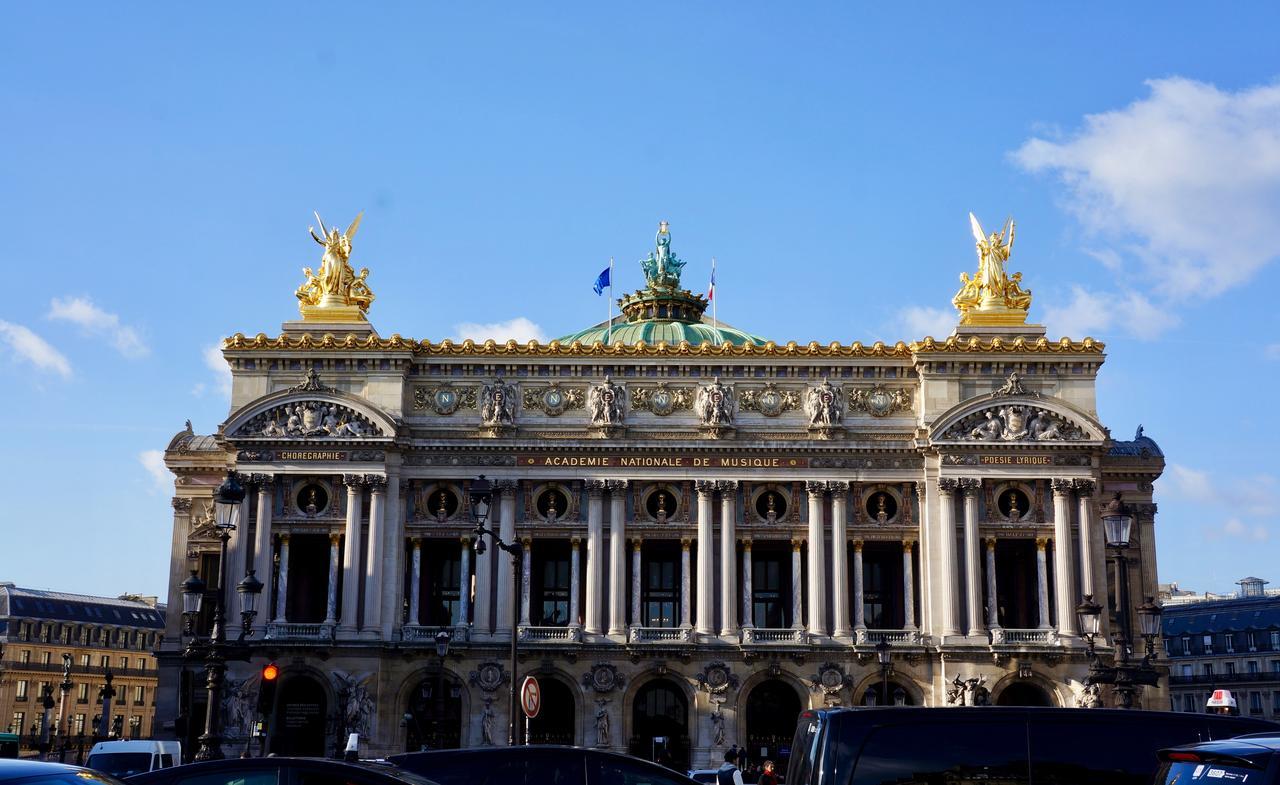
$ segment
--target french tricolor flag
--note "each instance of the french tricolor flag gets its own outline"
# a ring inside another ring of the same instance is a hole
[[[710,282],[707,297],[708,301],[714,301],[715,287],[715,261],[713,257],[712,261]]]

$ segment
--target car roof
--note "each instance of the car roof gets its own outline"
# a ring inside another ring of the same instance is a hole
[[[1280,738],[1274,734],[1253,734],[1249,736],[1185,745],[1160,751],[1160,758],[1164,761],[1169,752],[1191,752],[1213,756],[1221,756],[1242,759],[1256,765],[1264,765],[1280,748]]]
[[[87,770],[74,765],[28,759],[0,759],[0,778],[4,779],[46,775],[56,772],[69,773]]]
[[[372,771],[392,776],[396,776],[387,770],[390,766],[387,762],[371,761],[345,761],[340,759],[294,756],[274,756],[265,758],[231,758],[219,760],[201,761],[186,764],[180,767],[171,767],[137,774],[127,778],[128,782],[145,783],[151,781],[168,781],[177,769],[181,769],[184,773],[203,770],[268,768],[292,765],[298,766],[321,765],[327,767],[336,766],[356,768],[367,772]]]

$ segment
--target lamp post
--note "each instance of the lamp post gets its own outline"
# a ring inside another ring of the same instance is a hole
[[[1131,644],[1133,633],[1131,621],[1126,550],[1129,546],[1133,520],[1131,511],[1118,491],[1103,510],[1103,522],[1107,546],[1114,551],[1117,565],[1118,601],[1121,629],[1114,637],[1115,654],[1111,665],[1103,665],[1095,651],[1095,638],[1100,633],[1103,608],[1087,594],[1076,610],[1082,632],[1087,641],[1090,667],[1086,685],[1111,684],[1116,692],[1121,708],[1132,708],[1139,686],[1156,686],[1159,682],[1159,673],[1152,664],[1155,657],[1154,640],[1160,633],[1161,607],[1150,597],[1136,609],[1145,649],[1143,658],[1137,662],[1132,660]]]
[[[220,542],[220,554],[217,589],[214,597],[213,626],[208,638],[202,641],[194,623],[201,610],[206,585],[193,569],[190,577],[181,584],[186,630],[192,638],[184,653],[186,659],[203,659],[206,671],[207,705],[204,731],[200,737],[195,760],[217,760],[223,758],[220,721],[221,717],[221,697],[227,658],[248,660],[248,648],[242,644],[243,639],[252,634],[251,624],[257,613],[257,602],[264,586],[251,569],[236,588],[241,608],[241,632],[236,642],[230,643],[226,640],[225,578],[228,544],[231,534],[236,529],[245,491],[232,471],[215,493],[215,524]]]
[[[513,566],[512,613],[513,621],[510,646],[509,724],[508,743],[510,747],[516,745],[519,712],[517,671],[518,639],[517,619],[519,612],[521,587],[523,579],[523,547],[518,540],[508,544],[495,532],[484,526],[492,499],[491,486],[483,474],[478,479],[472,482],[469,495],[476,522],[473,532],[476,537],[475,549],[476,555],[483,555],[486,549],[484,538],[487,534],[493,541],[494,545],[511,556]]]
[[[72,664],[72,656],[68,653],[62,653],[63,665],[63,678],[59,685],[60,695],[57,718],[57,731],[60,743],[59,761],[64,763],[66,758],[68,736],[65,732],[64,723],[66,704],[69,694],[73,686],[70,676]]]
[[[886,706],[890,705],[888,688],[889,682],[889,675],[892,666],[891,661],[891,645],[888,641],[887,636],[882,635],[880,642],[876,644],[875,649],[881,670],[881,705]]]
[[[435,637],[435,647],[440,660],[438,673],[434,715],[436,720],[436,730],[435,749],[444,749],[444,735],[443,731],[444,721],[444,674],[446,659],[451,639],[451,635],[448,630],[440,630]]]

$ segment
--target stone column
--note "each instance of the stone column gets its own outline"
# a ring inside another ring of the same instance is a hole
[[[808,604],[807,627],[810,635],[825,636],[829,633],[826,624],[826,592],[827,588],[824,543],[825,536],[823,516],[823,504],[826,487],[823,482],[808,482],[807,487],[809,500],[808,543]]]
[[[332,532],[329,536],[330,545],[328,579],[326,590],[326,612],[325,625],[332,626],[337,624],[338,590],[340,563],[340,552],[341,536]],[[282,554],[287,553],[287,535],[283,535],[285,542],[282,546]],[[284,560],[282,555],[282,574]]]
[[[531,578],[532,566],[531,562],[532,538],[524,538],[522,542],[523,546],[522,553],[522,570],[520,590],[520,626],[530,626]]]
[[[584,633],[595,635],[603,633],[604,629],[603,606],[604,586],[603,496],[605,483],[599,480],[589,480],[585,482],[588,498],[587,574],[586,579],[586,609],[584,627]],[[571,623],[579,623],[578,617],[573,613]],[[576,607],[577,599],[576,592],[572,600]]]
[[[1073,588],[1074,574],[1071,527],[1071,494],[1074,486],[1070,479],[1054,479],[1052,483],[1054,511],[1054,564],[1056,617],[1058,634],[1063,637],[1075,637],[1077,633],[1075,607],[1079,601]]]
[[[389,470],[387,481],[386,506],[383,513],[382,562],[381,568],[382,580],[380,594],[381,637],[386,641],[392,640],[395,627],[399,625],[403,607],[403,597],[405,509],[404,487],[399,472]]]
[[[681,540],[681,626],[685,628],[691,628],[691,600],[690,596],[691,584],[691,568],[690,547],[691,543],[689,539],[685,538]]]
[[[747,628],[754,628],[753,610],[752,561],[752,540],[744,539],[742,545],[742,579],[743,583],[742,598],[742,627]]]
[[[979,533],[978,510],[978,497],[982,480],[975,478],[961,478],[958,482],[963,495],[965,574],[965,585],[967,630],[968,636],[983,636],[985,622],[983,615],[982,592],[982,551]]]
[[[1046,554],[1047,538],[1036,538],[1037,584],[1038,616],[1039,628],[1046,629],[1050,628],[1049,618],[1047,561]]]
[[[286,623],[287,593],[287,584],[289,565],[289,535],[287,532],[280,535],[280,550],[279,573],[277,584],[276,610],[275,623]],[[336,575],[335,568],[331,566],[330,588],[331,595],[336,589]]]
[[[1081,574],[1081,586],[1080,593],[1092,595],[1096,601],[1100,593],[1095,583],[1094,570],[1094,552],[1091,534],[1093,530],[1092,497],[1095,486],[1094,481],[1087,479],[1076,479],[1073,484],[1077,496],[1078,508],[1078,525],[1080,548]]]
[[[832,611],[834,636],[841,638],[851,637],[853,633],[850,627],[849,612],[849,582],[847,558],[847,513],[848,483],[844,481],[835,481],[827,483],[832,499]]]
[[[792,572],[791,581],[793,629],[804,629],[803,600],[804,587],[803,576],[803,566],[801,550],[804,542],[798,539],[791,540],[792,548]]]
[[[247,493],[239,505],[236,528],[230,531],[227,549],[227,563],[221,566],[223,584],[229,592],[233,592],[235,586],[245,577],[248,535],[249,496]],[[237,473],[238,480],[244,485],[254,485],[253,476]],[[228,593],[228,608],[234,607],[235,602]]]
[[[612,480],[607,483],[610,494],[610,514],[609,602],[610,608],[608,634],[622,636],[626,634],[626,552],[625,525],[627,480]]]
[[[493,631],[493,566],[498,555],[506,555],[491,543],[490,537],[484,536],[486,547],[484,553],[475,553],[475,592],[473,610],[473,634],[482,637],[489,636]],[[494,519],[490,517],[485,522],[491,529]],[[490,514],[500,506],[490,503]],[[474,509],[470,512],[474,519]],[[468,506],[470,501],[464,501]]]
[[[365,479],[370,492],[369,525],[366,557],[364,618],[362,628],[365,634],[376,637],[381,630],[382,590],[386,555],[385,550],[385,495],[387,481],[384,476],[370,475]]]
[[[571,539],[570,577],[570,593],[569,626],[577,626],[581,624],[580,609],[580,539],[575,537]],[[590,584],[591,574],[590,562],[592,555],[591,546],[588,542],[588,581]],[[591,589],[589,585],[587,601],[589,614],[592,606]],[[600,547],[595,550],[598,558]]]
[[[514,568],[509,555],[495,547],[487,549],[493,553],[493,563],[497,573],[496,606],[498,610],[496,626],[497,633],[501,636],[512,634],[514,623],[518,609],[513,606],[510,598],[513,596]],[[499,535],[504,542],[511,543],[516,542],[515,523],[515,492],[516,486],[514,481],[507,480],[494,482],[493,487],[498,502],[499,522]],[[493,528],[491,521],[488,528]]]
[[[460,540],[460,562],[461,560],[459,593],[460,599],[459,618],[456,625],[461,628],[465,628],[469,625],[471,612],[471,555],[473,548],[472,539],[468,536],[462,536]]]
[[[272,474],[255,474],[254,478],[258,494],[253,566],[256,576],[269,590],[271,582],[272,560],[272,545],[271,526],[274,496],[274,486]],[[262,639],[266,624],[270,617],[269,611],[259,614],[254,626],[257,639]],[[262,596],[264,610],[271,608],[266,599],[269,593]]]
[[[992,537],[986,539],[987,604],[987,625],[990,630],[1000,630],[998,595],[995,558],[996,538]]]
[[[713,527],[713,500],[716,484],[711,481],[697,481],[696,486],[698,497],[697,519],[698,542],[697,565],[697,583],[696,632],[700,635],[715,635],[714,614],[714,550]]]
[[[739,633],[736,604],[734,600],[738,594],[737,589],[736,528],[736,498],[738,482],[733,480],[717,482],[721,497],[721,528],[720,532],[721,566],[721,579],[720,602],[722,616],[720,634],[726,637],[737,638]]]
[[[955,501],[954,492],[960,486],[955,478],[941,478],[937,481],[940,507],[939,526],[940,569],[943,588],[943,594],[941,606],[941,628],[944,639],[948,636],[959,636],[960,632],[957,620],[957,599],[959,591],[957,560],[955,513]]]
[[[863,563],[863,550],[864,544],[862,540],[854,540],[853,548],[854,614],[854,627],[855,633],[866,629],[865,618],[865,605]]]
[[[422,541],[421,537],[413,537],[411,541],[412,545],[412,552],[410,582],[410,604],[408,625],[421,625],[420,606],[421,584]]]
[[[343,556],[343,586],[341,602],[339,633],[343,635],[354,635],[357,630],[360,581],[359,564],[362,503],[362,492],[365,482],[364,475],[345,475],[344,480],[347,487],[347,510]]]
[[[643,626],[643,618],[641,609],[642,569],[642,539],[636,538],[632,542],[631,604],[631,626],[636,627]]]
[[[913,554],[914,541],[904,540],[902,544],[903,548],[904,582],[903,586],[904,596],[904,630],[916,630],[915,616]]]

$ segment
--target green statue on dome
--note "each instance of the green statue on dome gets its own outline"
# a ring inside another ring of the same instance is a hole
[[[678,289],[680,284],[680,273],[685,263],[670,250],[671,241],[668,222],[664,220],[660,222],[658,231],[655,238],[656,248],[655,252],[651,252],[647,258],[640,261],[649,288],[671,290]]]

